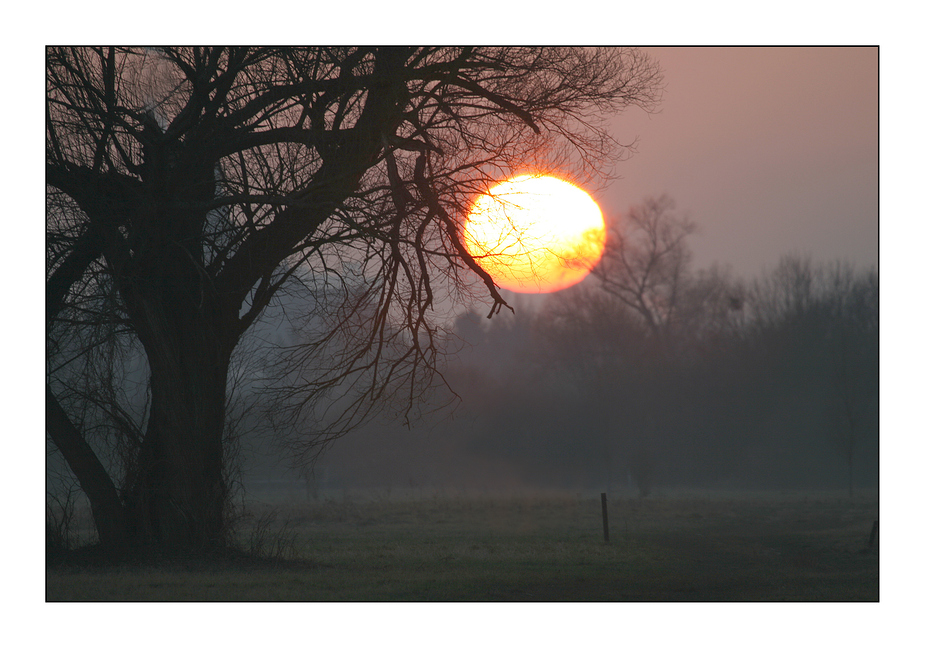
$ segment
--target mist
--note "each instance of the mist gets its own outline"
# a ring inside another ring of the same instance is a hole
[[[410,421],[381,415],[332,443],[312,466],[296,466],[284,440],[253,428],[244,438],[242,473],[248,494],[267,489],[304,490],[309,498],[346,490],[394,492],[454,491],[474,493],[557,489],[618,492],[646,498],[673,489],[851,491],[876,487],[879,479],[877,274],[844,264],[814,264],[808,257],[784,256],[775,268],[750,282],[727,273],[692,271],[681,287],[669,347],[660,347],[641,316],[604,291],[605,283],[593,276],[575,287],[537,299],[511,295],[515,313],[508,309],[488,320],[477,305],[452,320],[445,351],[444,388],[430,395],[437,411]]]

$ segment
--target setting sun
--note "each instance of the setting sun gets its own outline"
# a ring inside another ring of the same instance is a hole
[[[606,237],[604,220],[600,208],[586,192],[569,182],[547,175],[521,175],[499,183],[475,200],[469,212],[464,230],[464,241],[467,250],[500,287],[520,293],[545,293],[558,291],[578,283],[589,273],[602,254]]]

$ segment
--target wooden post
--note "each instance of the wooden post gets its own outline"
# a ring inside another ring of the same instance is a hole
[[[602,512],[603,524],[604,538],[605,542],[609,542],[609,530],[608,515],[607,506],[606,493],[601,493],[601,500]]]

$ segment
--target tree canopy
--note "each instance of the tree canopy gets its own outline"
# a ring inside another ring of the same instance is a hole
[[[659,100],[660,78],[657,66],[637,50],[612,48],[368,47],[168,47],[162,48],[52,47],[46,57],[47,254],[46,259],[47,433],[89,497],[101,542],[113,546],[157,546],[189,552],[221,544],[226,529],[227,397],[229,370],[238,343],[271,301],[289,293],[307,321],[306,340],[294,351],[284,394],[321,421],[334,395],[353,394],[322,442],[346,431],[375,404],[394,392],[421,393],[436,376],[441,330],[433,315],[439,302],[486,292],[494,314],[505,302],[490,278],[465,251],[459,235],[467,204],[491,182],[518,170],[550,170],[580,181],[604,180],[627,149],[608,132],[606,118],[632,105],[650,109]],[[142,356],[147,405],[135,411],[124,402],[130,350]]]

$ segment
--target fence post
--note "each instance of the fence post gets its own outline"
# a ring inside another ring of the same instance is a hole
[[[609,542],[609,528],[608,517],[606,493],[601,492],[601,500],[602,512],[603,524],[604,538],[605,542]]]
[[[868,542],[868,548],[869,550],[873,548],[875,541],[878,529],[878,520],[875,520],[873,523]]]

